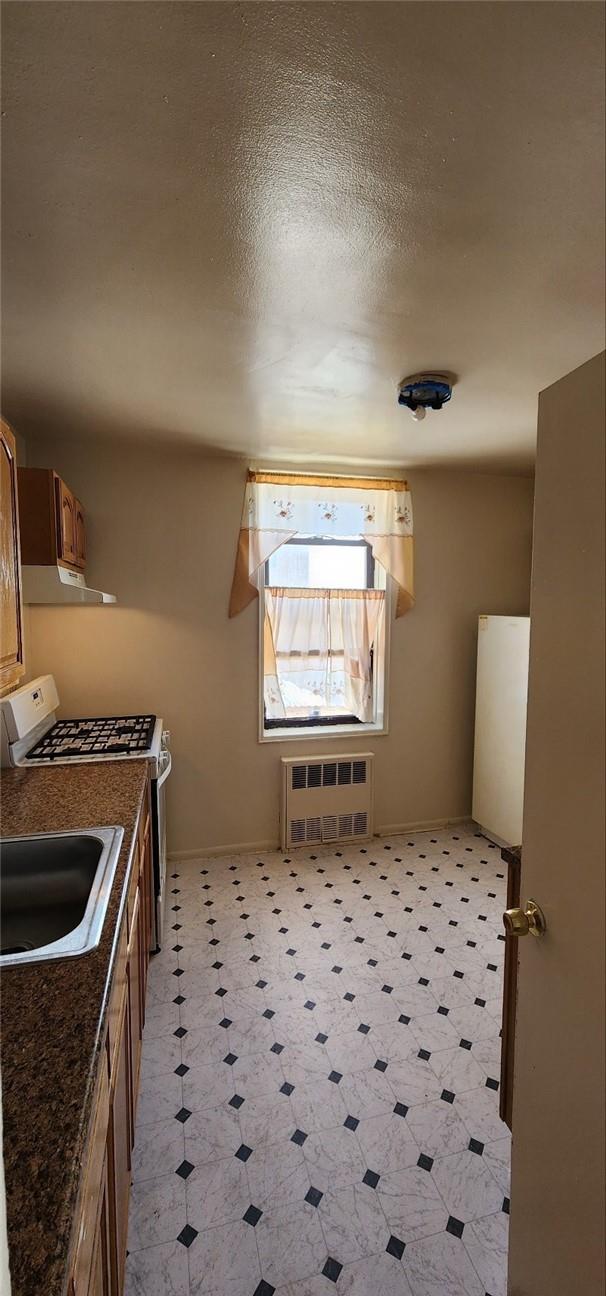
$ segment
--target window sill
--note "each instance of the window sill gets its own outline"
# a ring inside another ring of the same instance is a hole
[[[299,728],[262,731],[258,739],[259,743],[271,742],[316,741],[320,739],[348,737],[352,738],[355,743],[360,736],[370,733],[378,736],[388,734],[387,724],[383,721],[368,724],[323,726],[304,729]]]

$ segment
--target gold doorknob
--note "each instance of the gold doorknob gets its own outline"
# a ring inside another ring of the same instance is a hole
[[[527,903],[525,909],[519,908],[513,908],[504,912],[503,917],[504,926],[507,934],[511,936],[524,936],[529,933],[538,936],[544,934],[546,927],[545,917],[541,909],[531,898]]]

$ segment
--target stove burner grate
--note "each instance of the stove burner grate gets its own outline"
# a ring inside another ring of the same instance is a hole
[[[143,715],[102,718],[87,718],[57,721],[26,755],[26,760],[66,760],[84,757],[93,760],[105,755],[117,756],[121,755],[144,754],[150,747],[156,721],[156,715]]]

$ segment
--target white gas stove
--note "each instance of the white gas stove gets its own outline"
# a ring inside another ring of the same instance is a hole
[[[151,775],[152,831],[156,899],[155,928],[156,948],[161,948],[166,868],[165,784],[171,769],[171,756],[168,746],[169,733],[163,729],[163,721],[153,714],[57,720],[56,711],[59,706],[59,697],[54,678],[47,674],[16,690],[0,701],[0,739],[2,767],[30,768],[38,766],[140,759],[148,760]]]

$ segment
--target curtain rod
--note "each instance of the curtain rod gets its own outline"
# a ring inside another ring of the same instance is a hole
[[[361,477],[363,476],[332,474],[318,474],[314,473],[260,470],[249,469],[247,477],[249,481],[272,484],[329,486],[337,488],[344,488],[349,487],[361,489],[370,488],[401,491],[409,491],[408,482],[404,479]]]

